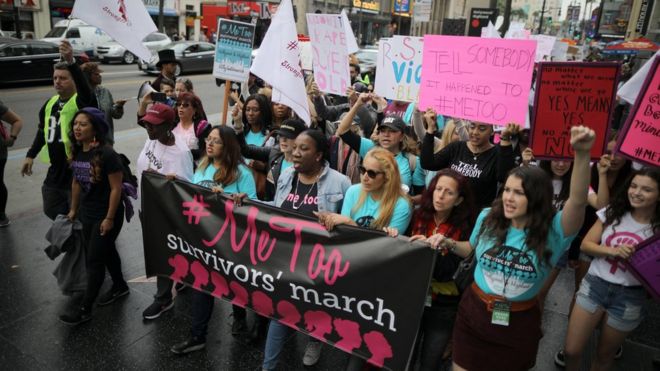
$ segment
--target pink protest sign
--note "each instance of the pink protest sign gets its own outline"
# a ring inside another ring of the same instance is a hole
[[[660,57],[656,57],[650,69],[647,77],[633,108],[630,112],[622,133],[617,144],[616,151],[629,158],[635,161],[654,166],[660,166],[660,73],[658,73],[658,67],[660,64]]]
[[[307,14],[308,29],[311,42],[314,77],[321,91],[332,94],[341,95],[346,95],[347,88],[350,84],[350,77],[347,46],[345,30],[342,23],[342,18],[336,14]]]
[[[472,37],[424,35],[424,43],[419,106],[423,110],[431,106],[440,114],[472,121],[500,125],[516,123],[524,127],[528,106],[528,97],[530,89],[536,49],[536,42],[531,40],[485,39]]]
[[[656,301],[660,301],[660,234],[658,234],[646,240],[636,246],[636,250],[634,254],[627,263],[635,277],[643,284],[649,293],[653,296]]]

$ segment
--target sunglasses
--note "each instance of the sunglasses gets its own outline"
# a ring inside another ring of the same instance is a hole
[[[369,178],[374,179],[375,179],[378,175],[383,174],[385,173],[381,171],[368,170],[363,166],[359,165],[358,168],[360,175],[364,175],[366,173]]]
[[[218,145],[222,145],[222,141],[220,139],[208,138],[209,137],[205,138],[205,142],[208,144]]]
[[[177,107],[189,108],[192,105],[189,103],[180,103],[178,102],[174,105]]]

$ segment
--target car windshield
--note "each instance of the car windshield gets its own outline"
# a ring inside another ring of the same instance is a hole
[[[68,29],[65,27],[55,27],[49,31],[45,36],[45,38],[59,37],[63,36],[65,32]]]
[[[357,57],[359,61],[376,62],[377,58],[377,52],[372,52],[360,51],[356,53],[356,57]]]

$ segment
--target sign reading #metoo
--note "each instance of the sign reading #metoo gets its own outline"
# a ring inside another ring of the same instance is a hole
[[[457,36],[424,35],[424,42],[419,106],[423,110],[432,106],[438,114],[478,122],[499,125],[514,123],[524,126],[528,104],[528,98],[534,65],[536,42],[532,40],[487,39]]]
[[[570,142],[570,127],[580,125],[587,126],[595,131],[596,140],[591,150],[591,159],[598,159],[606,149],[612,110],[614,105],[619,73],[619,63],[589,63],[552,62],[548,63],[540,63],[537,78],[536,91],[530,142],[535,157],[541,159],[569,159],[574,156]]]
[[[406,368],[421,319],[434,260],[434,252],[425,245],[409,242],[403,238],[391,238],[379,232],[356,227],[340,226],[330,233],[316,221],[289,211],[250,201],[239,207],[226,195],[212,193],[209,189],[181,181],[170,181],[162,175],[144,172],[141,183],[143,212],[142,224],[146,273],[150,276],[161,275],[242,307],[248,307],[260,314],[366,360],[375,366],[393,370],[402,370]],[[397,277],[395,290],[391,288],[392,277]]]
[[[660,63],[660,57],[655,57],[643,86],[638,97],[634,107],[629,114],[627,121],[617,144],[617,151],[623,155],[636,161],[652,166],[660,166],[660,73],[658,70]]]
[[[379,44],[379,50],[376,71],[377,69],[377,78],[375,84],[375,93],[386,98],[401,101],[412,102],[417,99],[421,79],[423,40],[421,37],[402,36],[393,36],[392,38],[384,39]]]
[[[306,14],[312,49],[314,76],[316,82],[322,92],[339,95],[346,95],[347,88],[350,84],[350,77],[346,36],[340,15],[335,14]]]

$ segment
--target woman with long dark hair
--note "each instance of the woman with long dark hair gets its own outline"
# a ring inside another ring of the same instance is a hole
[[[476,215],[473,196],[467,179],[452,169],[443,169],[438,172],[422,195],[419,207],[414,213],[412,221],[412,234],[411,241],[419,240],[428,242],[437,250],[437,256],[430,287],[430,305],[425,306],[420,329],[418,336],[421,340],[420,353],[420,370],[440,370],[444,351],[450,339],[460,297],[460,293],[452,277],[462,260],[470,254],[471,248],[467,241],[471,233]]]
[[[544,171],[536,167],[518,167],[511,170],[504,185],[502,195],[494,201],[491,208],[484,209],[479,216],[468,244],[475,249],[475,262],[474,283],[464,293],[460,303],[453,334],[453,370],[470,370],[487,368],[491,370],[526,370],[534,366],[541,333],[541,312],[536,297],[552,267],[567,248],[582,224],[587,203],[589,155],[595,136],[593,130],[580,126],[571,128],[571,144],[575,153],[569,197],[562,211],[556,213],[552,203],[552,183]]]
[[[193,93],[184,92],[178,95],[175,106],[178,114],[179,121],[172,131],[176,135],[187,145],[191,152],[195,161],[205,154],[205,139],[211,130],[211,126],[206,119],[201,99]]]
[[[105,113],[92,107],[82,109],[73,116],[72,144],[72,160],[71,165],[73,173],[71,208],[67,216],[72,221],[78,218],[82,222],[85,244],[87,279],[87,286],[77,313],[59,316],[61,321],[70,325],[76,325],[91,320],[91,309],[104,281],[106,267],[113,281],[111,289],[102,295],[98,304],[107,305],[130,292],[121,270],[121,261],[114,242],[122,229],[124,214],[124,207],[121,201],[123,172],[123,168],[118,155],[106,142],[110,126],[105,120]]]
[[[243,162],[240,152],[240,148],[234,130],[226,126],[217,126],[212,128],[206,139],[206,154],[202,159],[193,177],[192,182],[201,186],[209,188],[216,192],[221,192],[229,194],[244,193],[251,199],[256,199],[256,190],[251,171]],[[208,325],[213,312],[214,298],[210,295],[194,289],[192,301],[192,321],[191,336],[186,340],[172,346],[170,350],[176,354],[184,354],[205,348]],[[244,308],[233,306],[234,324],[231,329],[239,328],[246,329],[246,312]]]
[[[582,282],[570,317],[564,352],[566,370],[579,370],[583,348],[597,326],[602,325],[597,348],[597,355],[592,364],[592,369],[605,370],[610,368],[617,352],[626,338],[642,321],[647,294],[640,282],[625,266],[625,261],[631,258],[635,252],[637,244],[655,235],[660,232],[660,168],[644,168],[634,172],[625,183],[623,190],[613,195],[610,205],[598,211],[598,219],[589,231],[582,242],[582,250],[594,257],[587,274]]]

